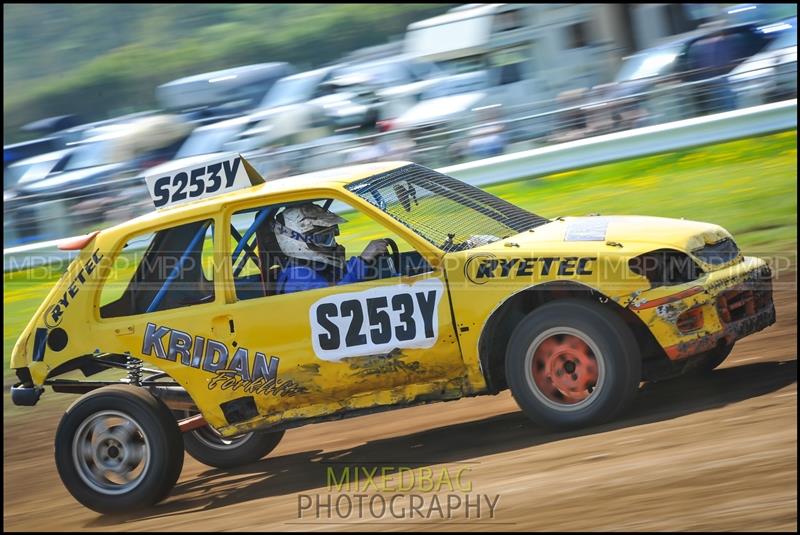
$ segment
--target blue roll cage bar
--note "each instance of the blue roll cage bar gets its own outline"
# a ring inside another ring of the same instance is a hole
[[[242,236],[231,223],[231,234],[237,241],[237,245],[232,254],[232,264],[236,264],[236,260],[242,251],[246,253],[235,269],[234,276],[238,276],[245,264],[247,259],[251,257],[257,260],[257,256],[254,250],[255,244],[248,243],[258,227],[263,223],[266,218],[277,211],[277,207],[269,206],[259,210],[256,216]],[[174,281],[179,275],[188,256],[199,244],[204,235],[209,224],[211,224],[212,234],[212,241],[214,234],[213,220],[204,224],[200,227],[180,257],[179,262],[175,265],[146,310],[146,314],[156,310]],[[323,208],[328,210],[334,199],[326,199]]]

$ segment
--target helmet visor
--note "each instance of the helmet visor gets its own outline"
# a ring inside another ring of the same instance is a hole
[[[335,236],[339,235],[338,226],[334,227],[329,227],[308,233],[307,238],[309,239],[310,243],[318,247],[331,247],[335,245]]]

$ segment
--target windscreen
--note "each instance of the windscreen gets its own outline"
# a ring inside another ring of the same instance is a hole
[[[217,126],[209,128],[202,127],[195,130],[184,143],[175,155],[175,159],[223,151],[226,142],[233,138],[236,133],[243,129],[246,123],[238,123],[225,129]]]
[[[778,36],[765,50],[779,50],[779,49],[797,45],[797,34],[796,19],[792,19],[789,23],[784,23],[780,26],[784,25],[789,27],[780,32]]]
[[[621,82],[646,78],[662,74],[668,67],[674,63],[680,52],[679,46],[672,48],[663,48],[645,52],[632,56],[626,60],[615,78],[615,82]]]
[[[259,107],[264,109],[288,105],[307,101],[312,97],[314,90],[324,77],[327,71],[323,70],[315,70],[282,78],[277,82],[266,95]]]
[[[496,241],[547,223],[547,219],[524,210],[508,202],[448,176],[415,164],[411,164],[388,172],[350,183],[346,188],[353,193],[374,205],[440,249],[446,252],[465,250]]]
[[[77,148],[72,158],[65,168],[68,171],[115,163],[119,160],[114,157],[113,147],[109,141],[98,141],[83,145]]]
[[[485,70],[439,78],[437,82],[432,85],[422,92],[420,100],[429,100],[449,96],[458,95],[481,90],[488,88],[488,72]]]
[[[351,66],[343,69],[337,75],[337,77],[345,78],[351,76],[364,76],[370,83],[384,87],[389,87],[393,85],[400,85],[412,82],[407,70],[401,64],[396,62],[378,62]]]

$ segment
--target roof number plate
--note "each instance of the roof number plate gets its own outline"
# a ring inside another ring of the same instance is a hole
[[[156,208],[163,208],[186,202],[202,199],[248,187],[253,185],[246,169],[243,158],[239,155],[227,155],[219,158],[211,159],[203,164],[145,177],[147,187]]]

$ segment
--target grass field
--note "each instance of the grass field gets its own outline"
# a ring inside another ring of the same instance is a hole
[[[797,131],[787,132],[610,164],[557,174],[533,180],[522,180],[486,187],[488,191],[520,206],[549,218],[593,213],[650,215],[707,221],[721,225],[731,231],[745,252],[796,250],[797,201]],[[20,332],[52,286],[59,274],[33,280],[26,272],[4,274],[4,378],[10,374],[7,368],[11,350]],[[348,223],[342,226],[343,233],[351,232],[347,245],[355,248],[375,236],[365,217],[350,214]]]

